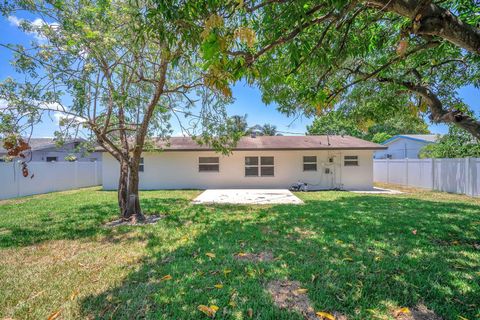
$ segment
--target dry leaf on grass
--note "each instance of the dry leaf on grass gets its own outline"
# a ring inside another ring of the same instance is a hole
[[[163,276],[160,280],[160,281],[164,281],[171,280],[172,278],[172,276],[168,274],[168,275]]]
[[[51,314],[48,318],[48,320],[53,320],[58,318],[61,313],[61,311],[59,310]]]
[[[77,289],[73,291],[70,296],[70,300],[72,301],[78,296],[79,292]]]
[[[200,311],[209,317],[214,317],[219,308],[218,306],[214,305],[207,306],[205,305],[199,305],[198,308],[199,312]]]
[[[331,320],[335,320],[335,316],[329,313],[325,312],[316,312],[316,314],[320,319]]]
[[[215,258],[217,256],[213,253],[209,252],[208,251],[205,255],[211,258]]]
[[[411,313],[409,308],[405,307],[401,307],[403,308],[400,308],[394,311],[394,316],[397,317],[403,314],[406,314],[407,315]]]
[[[304,294],[308,292],[308,289],[300,288],[294,291],[296,294]]]
[[[215,284],[214,287],[218,289],[219,289],[223,288],[223,284]]]

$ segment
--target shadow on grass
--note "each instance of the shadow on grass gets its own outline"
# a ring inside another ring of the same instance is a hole
[[[51,240],[72,240],[102,236],[114,239],[123,233],[127,233],[132,229],[126,228],[117,228],[113,229],[102,227],[105,223],[118,217],[118,207],[115,201],[116,192],[94,191],[81,191],[77,193],[65,194],[60,197],[52,193],[50,198],[46,197],[28,199],[20,204],[8,204],[0,206],[0,248],[10,248],[21,247],[40,243]],[[146,214],[163,213],[169,212],[172,206],[183,207],[189,205],[189,200],[176,198],[155,198],[153,193],[145,192],[146,198],[142,200],[142,208]]]
[[[300,315],[283,311],[275,307],[264,288],[269,281],[284,278],[300,281],[307,291],[315,310],[343,313],[350,319],[364,319],[379,315],[391,315],[391,308],[402,306],[413,307],[421,302],[446,319],[478,317],[480,294],[480,255],[476,246],[479,236],[479,206],[462,203],[436,202],[403,197],[366,196],[336,193],[317,196],[322,200],[305,200],[305,206],[281,205],[269,207],[225,206],[192,206],[174,199],[143,199],[146,208],[168,212],[168,217],[157,225],[144,229],[149,252],[138,268],[116,287],[82,300],[82,316],[106,319],[198,319],[203,317],[197,309],[199,304],[220,306],[217,318],[234,319],[247,318],[247,310],[252,308],[255,319],[301,319]],[[239,252],[257,252],[270,251],[277,259],[256,264],[234,260],[234,255]],[[172,275],[172,280],[161,280],[165,275]],[[207,257],[206,253],[215,253],[214,258]]]

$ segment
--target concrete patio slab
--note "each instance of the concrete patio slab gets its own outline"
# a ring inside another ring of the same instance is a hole
[[[373,190],[357,191],[350,191],[354,193],[367,194],[403,194],[403,192],[397,190],[380,188],[376,187],[373,187]]]
[[[301,204],[304,202],[286,189],[209,189],[205,191],[192,201],[193,204]]]

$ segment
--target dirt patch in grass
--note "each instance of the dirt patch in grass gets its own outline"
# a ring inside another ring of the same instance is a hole
[[[252,253],[243,253],[243,252],[235,254],[234,257],[235,259],[240,261],[257,262],[267,262],[275,260],[273,254],[274,253],[266,251],[268,252]]]
[[[322,317],[318,316],[312,306],[308,298],[306,289],[301,287],[301,285],[298,281],[280,280],[276,280],[267,284],[267,290],[271,295],[274,301],[275,305],[281,309],[285,309],[299,312],[306,320],[315,320],[322,319]],[[336,320],[347,320],[347,317],[339,313],[335,312],[332,314]]]
[[[267,290],[271,295],[275,304],[281,309],[285,309],[298,312],[303,315],[307,319],[316,320],[318,319],[313,308],[312,307],[305,290],[302,288],[300,283],[296,281],[282,280],[276,280],[267,284]]]
[[[157,222],[160,220],[166,217],[166,215],[162,215],[161,214],[157,215],[152,215],[146,216],[144,221],[133,223],[129,220],[117,219],[108,223],[104,224],[105,227],[114,228],[112,227],[125,226],[139,226],[158,223]]]
[[[433,311],[428,309],[424,304],[420,304],[415,307],[408,310],[410,311],[406,312],[393,312],[394,318],[398,320],[440,320],[444,319],[434,313]]]

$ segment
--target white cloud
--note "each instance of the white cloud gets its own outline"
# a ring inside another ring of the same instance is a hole
[[[48,25],[54,29],[58,29],[59,25],[59,24],[54,22],[52,23],[48,23],[43,20],[39,18],[34,19],[36,20],[30,21],[11,15],[7,17],[7,19],[11,25],[17,27],[21,27],[21,25],[25,22],[29,23],[33,28],[33,31],[26,31],[27,34],[32,35],[37,39],[40,40],[45,40],[45,37],[39,32],[41,28],[45,25]]]
[[[86,122],[85,121],[85,119],[81,118],[75,116],[70,114],[66,114],[62,112],[54,112],[53,116],[56,124],[60,124],[61,121],[65,121],[70,122],[74,121],[78,123]]]
[[[15,16],[8,16],[7,19],[10,23],[12,26],[16,26],[16,27],[20,26],[20,25],[22,21],[22,19],[20,19]]]

